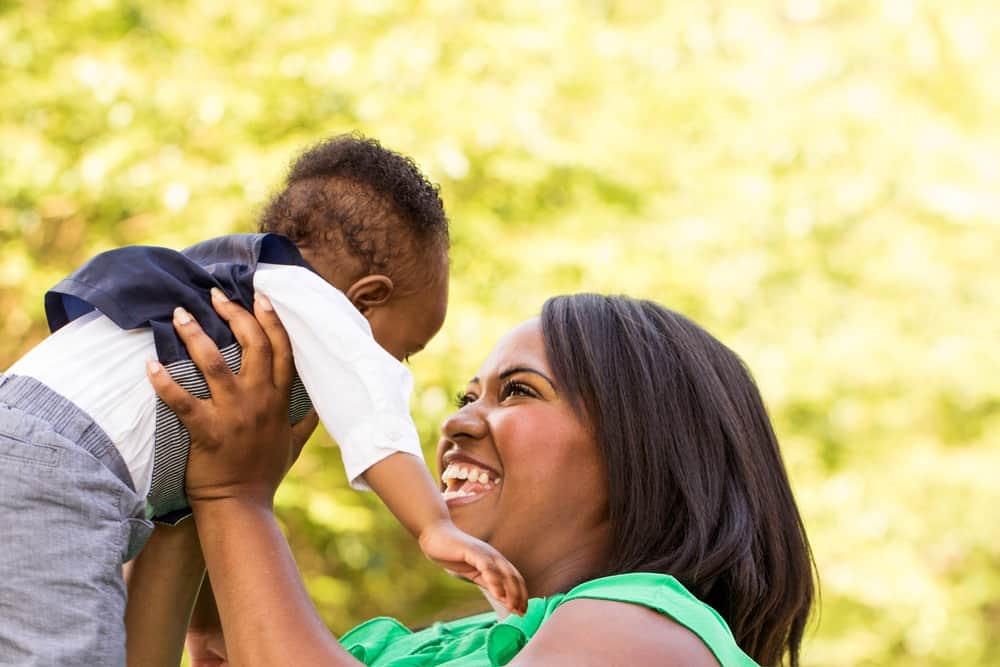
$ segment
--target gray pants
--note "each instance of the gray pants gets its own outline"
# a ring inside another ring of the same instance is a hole
[[[127,594],[121,574],[121,565],[136,555],[150,534],[152,524],[144,518],[145,499],[137,495],[123,460],[105,433],[86,413],[36,380],[25,377],[0,375],[0,666],[73,666],[100,667],[125,665],[124,611]]]

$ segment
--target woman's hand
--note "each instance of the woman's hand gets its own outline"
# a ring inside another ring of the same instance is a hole
[[[293,430],[288,423],[289,390],[294,374],[291,347],[286,333],[269,301],[261,294],[255,299],[253,315],[225,297],[221,291],[213,289],[213,305],[221,317],[226,320],[243,349],[240,373],[232,374],[217,347],[186,310],[179,308],[174,313],[174,326],[194,362],[205,376],[211,395],[208,399],[195,398],[175,383],[159,362],[149,362],[148,376],[157,394],[177,415],[190,432],[191,443],[186,476],[186,494],[191,505],[223,499],[238,498],[270,507],[277,487],[317,423],[314,411]]]
[[[221,619],[226,644],[201,642],[197,647],[203,664],[222,660],[224,653],[234,665],[360,665],[330,634],[310,601],[286,541],[273,515],[273,493],[318,420],[314,413],[293,430],[288,424],[289,389],[294,373],[289,339],[270,303],[262,294],[255,299],[254,316],[213,290],[213,303],[220,316],[227,321],[244,351],[240,374],[230,372],[217,347],[187,312],[176,310],[173,324],[194,361],[205,377],[212,397],[201,401],[180,388],[158,363],[151,362],[147,373],[159,397],[176,413],[192,435],[186,477],[186,488]]]

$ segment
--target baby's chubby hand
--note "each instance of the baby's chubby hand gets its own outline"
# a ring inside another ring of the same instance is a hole
[[[426,526],[418,537],[419,544],[425,555],[451,573],[474,583],[485,589],[513,613],[521,615],[525,613],[528,599],[526,585],[519,571],[498,551],[488,544],[461,531],[450,521],[439,521]]]

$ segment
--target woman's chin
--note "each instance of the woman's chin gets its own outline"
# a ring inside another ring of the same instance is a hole
[[[496,494],[495,490],[483,493],[445,499],[451,517],[456,526],[463,531],[479,539],[488,541],[488,536],[492,531]]]

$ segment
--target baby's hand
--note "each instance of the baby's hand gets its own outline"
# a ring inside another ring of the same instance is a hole
[[[521,615],[525,614],[527,602],[527,590],[522,576],[510,562],[490,545],[463,532],[449,521],[441,521],[426,527],[418,538],[420,546],[426,556],[457,576],[464,578],[486,589],[491,595],[514,613]]]

